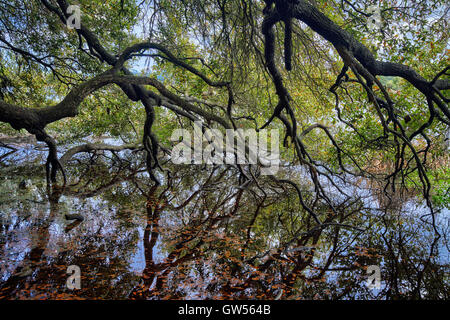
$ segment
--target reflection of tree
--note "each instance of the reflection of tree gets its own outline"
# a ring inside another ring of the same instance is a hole
[[[432,226],[422,223],[418,217],[410,212],[401,211],[398,208],[382,215],[372,214],[367,215],[360,225],[367,225],[366,231],[356,236],[352,233],[342,234],[338,242],[334,242],[332,234],[326,235],[327,241],[333,241],[336,248],[331,267],[326,272],[332,281],[311,283],[309,288],[304,289],[304,298],[315,298],[313,297],[336,299],[342,298],[375,299],[443,299],[448,296],[448,263],[441,260],[446,254],[437,247],[438,242]],[[376,265],[381,267],[382,286],[381,290],[375,291],[370,290],[365,286],[366,270],[369,265]],[[430,252],[435,252],[435,256],[430,257]],[[317,262],[315,268],[320,269]]]
[[[26,255],[23,260],[21,267],[18,267],[5,283],[0,286],[0,291],[3,297],[12,297],[17,292],[24,289],[25,285],[26,287],[39,282],[39,276],[33,276],[35,268],[46,261],[44,254],[44,252],[47,247],[50,238],[49,229],[59,211],[59,207],[58,203],[61,195],[61,190],[57,188],[50,193],[49,192],[50,213],[43,223],[39,225],[38,229],[34,233],[36,236],[32,238],[32,249]]]
[[[280,185],[278,191],[269,196],[261,197],[261,202],[253,203],[255,192],[250,185],[246,189],[236,188],[230,183],[236,174],[228,169],[222,170],[214,169],[197,177],[203,179],[195,182],[191,192],[172,193],[172,198],[165,195],[171,188],[166,189],[159,196],[155,195],[155,186],[151,189],[147,203],[148,220],[144,235],[146,264],[141,285],[132,292],[132,298],[147,298],[155,295],[161,297],[171,296],[178,297],[189,295],[188,291],[175,284],[192,281],[187,274],[198,273],[191,287],[196,288],[195,280],[200,283],[207,282],[210,277],[217,280],[218,286],[205,283],[205,288],[197,287],[197,290],[211,289],[226,299],[248,289],[255,289],[260,297],[262,291],[266,298],[273,297],[274,291],[272,287],[279,278],[278,288],[283,288],[288,292],[293,286],[301,272],[311,264],[321,233],[327,228],[340,228],[346,226],[339,223],[339,216],[330,215],[322,227],[314,226],[308,213],[304,213],[309,225],[304,231],[301,227],[278,248],[268,248],[267,252],[261,254],[263,248],[251,244],[250,229],[255,226],[256,217],[263,207],[267,209],[274,205],[276,199],[281,200],[282,191],[287,191]],[[155,263],[153,257],[154,248],[160,235],[160,213],[166,207],[167,215],[176,214],[176,219],[183,221],[175,226],[171,231],[170,249],[165,260],[160,263]],[[248,210],[249,224],[245,225],[236,222],[236,229],[232,223],[240,219],[239,212],[250,208],[255,210]],[[178,183],[173,181],[168,184],[177,190],[187,190],[185,177],[181,176]],[[173,284],[169,283],[168,278],[171,273],[173,277]],[[208,263],[212,263],[209,270],[204,266]],[[249,189],[251,197],[244,196]],[[238,284],[233,283],[235,279],[240,279]],[[249,272],[250,269],[257,269],[257,272]],[[294,250],[306,248],[308,252],[301,250]]]
[[[104,175],[96,176],[93,169],[94,164],[98,165],[103,168],[109,168],[101,158],[96,161],[87,163],[86,169],[77,182],[62,188],[55,185],[47,189],[48,193],[49,214],[45,214],[46,202],[27,199],[22,199],[24,210],[32,200],[39,212],[38,219],[28,216],[16,220],[16,224],[3,232],[5,237],[0,243],[11,245],[14,241],[9,234],[13,234],[17,229],[22,228],[20,224],[25,221],[31,237],[30,250],[10,276],[0,286],[2,298],[67,298],[107,296],[116,296],[120,290],[127,292],[132,276],[127,269],[127,260],[120,259],[129,251],[134,251],[135,243],[132,237],[124,236],[115,241],[102,238],[99,229],[94,236],[81,238],[82,248],[72,247],[63,244],[55,257],[48,256],[44,252],[51,246],[59,246],[54,239],[50,240],[50,229],[55,226],[59,215],[64,216],[62,207],[66,206],[69,199],[85,200],[100,195],[105,196],[110,189],[124,182],[133,179],[137,172],[124,164],[117,173],[110,177]],[[79,292],[71,292],[66,289],[65,282],[67,277],[66,268],[72,264],[80,265],[82,272],[82,282],[84,287]],[[71,233],[82,222],[75,222],[67,225],[65,233]],[[117,283],[114,279],[118,276],[111,269],[111,265],[115,265],[113,270],[120,269],[123,274]],[[108,287],[115,281],[115,291],[111,293]],[[119,252],[120,256],[115,256],[114,250]],[[79,170],[81,166],[71,168],[75,170]],[[96,275],[100,275],[104,279],[99,280]],[[38,185],[37,181],[33,180],[33,185]],[[10,259],[5,251],[5,259]],[[63,195],[65,200],[60,201]]]
[[[422,223],[418,223],[409,217],[405,217],[393,215],[390,217],[383,217],[383,224],[386,231],[381,236],[384,246],[384,256],[386,260],[386,264],[384,268],[384,273],[386,276],[386,297],[390,299],[417,299],[424,297],[431,299],[448,299],[450,292],[450,287],[445,275],[448,274],[449,269],[448,261],[447,265],[440,263],[436,258],[441,250],[438,246],[439,242],[439,238],[434,235],[432,226]]]
[[[358,197],[335,204],[336,211],[319,210],[321,225],[316,225],[313,216],[299,208],[295,190],[289,190],[283,183],[275,184],[269,178],[265,183],[269,184],[272,192],[261,193],[259,188],[267,188],[266,184],[250,185],[244,189],[235,187],[230,183],[237,174],[225,169],[221,171],[216,168],[206,172],[200,172],[195,183],[180,173],[179,182],[171,181],[168,188],[157,197],[152,190],[148,202],[148,221],[144,238],[146,261],[141,283],[132,293],[131,298],[183,298],[196,296],[220,299],[253,298],[272,299],[281,292],[283,298],[322,298],[377,297],[394,298],[391,292],[396,291],[396,284],[387,279],[392,278],[402,281],[392,265],[395,259],[388,252],[401,248],[393,233],[386,243],[382,230],[396,230],[392,221],[386,225],[379,215],[373,214]],[[429,278],[428,286],[434,283],[434,291],[443,289],[443,269],[435,265],[425,270],[423,277],[417,268],[410,264],[403,273],[410,278],[412,288],[420,288],[424,281],[421,277]],[[386,288],[376,295],[366,288],[366,270],[369,265],[381,265]],[[418,250],[408,242],[402,241],[409,246],[408,256],[423,262],[427,255],[427,248],[433,243],[422,240],[415,240],[422,248]],[[153,254],[158,239],[169,248],[166,260],[155,264]],[[170,226],[170,230],[161,226],[161,221],[177,219],[181,222]],[[271,245],[270,238],[275,235],[279,237],[276,245]],[[184,175],[191,176],[191,171],[187,169]],[[440,271],[432,277],[432,270]],[[404,225],[411,225],[412,221],[406,221]],[[418,235],[416,230],[410,235]]]
[[[165,200],[163,199],[164,193],[163,193],[157,198],[155,194],[158,188],[155,186],[150,189],[146,206],[147,212],[147,222],[144,233],[144,245],[145,267],[143,271],[142,283],[131,292],[130,297],[136,299],[143,298],[147,298],[149,293],[149,289],[154,280],[156,273],[162,270],[161,266],[155,264],[153,256],[153,251],[159,236],[158,226],[160,211],[165,207]]]
[[[145,164],[129,155],[118,157],[95,153],[83,158],[69,168],[68,177],[79,177],[61,189],[54,185],[50,197],[50,215],[34,230],[39,236],[22,264],[34,266],[31,273],[24,277],[23,268],[19,268],[2,285],[2,297],[37,297],[27,293],[30,288],[42,293],[44,298],[80,297],[147,299],[213,298],[218,299],[272,299],[279,295],[282,299],[401,298],[448,298],[448,282],[445,264],[430,256],[430,247],[434,256],[442,256],[435,241],[433,226],[422,223],[416,216],[405,216],[403,205],[389,206],[384,210],[367,208],[363,198],[357,194],[344,198],[337,196],[326,201],[318,199],[309,191],[310,185],[306,184],[299,187],[286,181],[301,178],[283,172],[288,178],[278,180],[267,177],[240,185],[242,172],[232,167],[174,166],[163,185],[155,186],[142,168]],[[68,199],[85,201],[91,198],[100,198],[116,209],[111,216],[98,215],[99,226],[84,235],[83,223],[66,232],[80,242],[78,246],[60,251],[55,258],[48,258],[43,251],[49,247],[49,228]],[[145,265],[139,278],[130,271],[131,257],[139,242],[137,228],[143,223],[145,227],[143,237]],[[69,264],[79,265],[82,270],[82,291],[68,292],[64,287],[66,277],[65,270]],[[383,289],[377,293],[365,287],[365,270],[370,265],[379,265],[382,270]],[[314,205],[314,215],[307,211],[300,203],[299,190],[304,201]],[[144,210],[145,222],[138,220]],[[114,218],[119,220],[119,226],[114,225]]]

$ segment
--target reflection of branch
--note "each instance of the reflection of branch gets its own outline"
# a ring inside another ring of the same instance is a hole
[[[12,154],[16,153],[18,151],[16,150],[12,150],[0,156],[0,161],[1,161],[5,158]]]
[[[142,148],[142,146],[138,144],[128,144],[120,146],[111,145],[105,144],[97,144],[90,143],[78,146],[77,146],[68,150],[60,159],[60,161],[64,166],[75,154],[84,152],[103,151],[115,151],[130,150],[134,150]]]

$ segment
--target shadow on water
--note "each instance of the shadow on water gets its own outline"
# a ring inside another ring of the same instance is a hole
[[[47,188],[42,165],[42,152],[38,152],[32,144],[17,146],[2,144],[0,148],[0,299],[309,299],[413,299],[422,298],[449,299],[448,211],[443,210],[438,214],[441,237],[437,238],[431,225],[423,221],[426,209],[411,195],[396,198],[395,205],[384,205],[386,200],[374,192],[373,183],[356,183],[349,188],[353,197],[333,199],[336,210],[331,212],[325,204],[314,203],[324,225],[318,226],[309,213],[301,209],[295,190],[265,177],[245,187],[239,185],[239,172],[230,166],[175,166],[165,163],[171,175],[161,175],[162,185],[154,186],[146,171],[144,157],[135,151],[85,153],[77,155],[67,165],[68,186]],[[71,290],[66,287],[67,267],[75,264],[81,268],[81,289]],[[373,265],[381,268],[381,287],[375,290],[367,286],[367,268]],[[305,201],[315,202],[308,192],[311,186],[304,184]],[[286,176],[300,180],[297,172],[281,172]]]

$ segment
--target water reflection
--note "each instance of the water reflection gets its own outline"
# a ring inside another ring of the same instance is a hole
[[[0,298],[7,299],[275,299],[364,299],[449,298],[448,255],[448,211],[443,211],[438,215],[441,238],[437,237],[431,225],[423,221],[423,211],[411,195],[398,196],[394,205],[373,191],[373,183],[356,183],[348,188],[351,198],[332,198],[335,210],[308,195],[308,184],[303,186],[304,200],[314,204],[323,224],[318,226],[311,214],[302,210],[295,190],[287,184],[281,184],[267,177],[261,178],[258,183],[240,184],[240,172],[232,167],[175,166],[165,165],[171,172],[161,176],[162,186],[154,186],[145,169],[145,159],[136,151],[86,153],[76,155],[67,166],[69,182],[65,187],[47,188],[40,154],[31,144],[12,149],[0,145],[0,215]],[[366,287],[366,268],[371,265],[379,265],[382,271],[382,286],[378,291]],[[67,268],[70,264],[81,267],[81,289],[73,291],[66,288]],[[300,172],[280,172],[286,178],[301,180]]]

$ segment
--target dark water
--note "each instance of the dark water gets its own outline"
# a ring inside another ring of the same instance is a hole
[[[104,152],[77,155],[66,167],[69,180],[66,187],[47,188],[44,165],[46,152],[31,144],[12,145],[16,150],[0,146],[0,299],[275,299],[412,299],[422,298],[449,299],[448,211],[442,210],[437,214],[439,238],[426,218],[427,209],[412,198],[400,199],[387,210],[380,210],[383,201],[366,182],[345,187],[355,198],[344,202],[336,195],[337,221],[348,224],[349,228],[331,226],[316,230],[310,215],[301,209],[294,190],[282,189],[268,179],[244,189],[240,188],[237,169],[223,167],[163,165],[172,173],[160,172],[162,186],[155,187],[147,174],[142,155],[138,152],[125,151],[118,153]],[[66,284],[67,268],[73,264],[81,269],[81,289],[70,290]],[[372,265],[381,267],[381,289],[367,288],[367,267]],[[83,216],[84,221],[68,220],[66,214]],[[322,217],[331,216],[324,207]],[[305,184],[305,195],[309,187]]]

